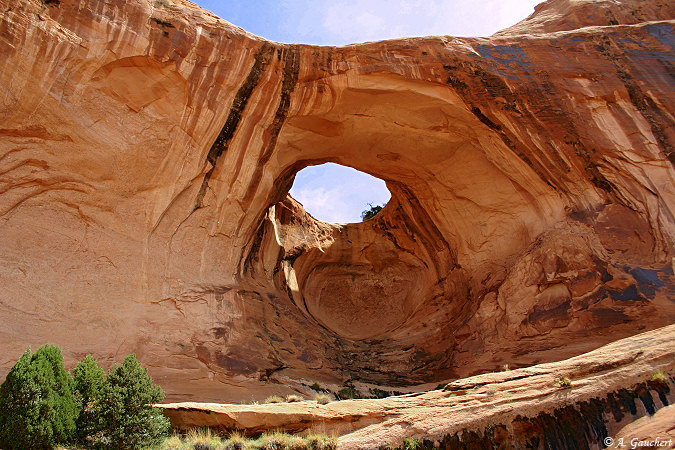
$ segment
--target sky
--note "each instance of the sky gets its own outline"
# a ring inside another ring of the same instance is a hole
[[[285,43],[299,43],[319,45],[341,45],[394,38],[439,35],[466,36],[488,36],[525,18],[534,11],[534,6],[544,0],[196,0],[197,4],[247,31],[270,40]]]
[[[461,36],[488,36],[525,18],[535,11],[533,7],[544,0],[196,0],[197,4],[231,23],[257,35],[276,42],[321,45],[342,45],[395,38],[442,35]],[[359,222],[362,211],[371,205],[384,204],[390,198],[384,182],[352,169],[332,164],[304,168],[299,172],[290,193],[314,218],[335,223]]]
[[[332,163],[327,163],[321,165],[308,167],[298,172],[290,193],[293,198],[300,202],[313,217],[327,222],[338,223],[352,223],[361,221],[361,213],[372,206],[386,204],[391,196],[384,181],[351,168]]]

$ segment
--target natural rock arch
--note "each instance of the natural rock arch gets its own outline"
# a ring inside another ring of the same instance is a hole
[[[601,3],[603,14],[588,19],[595,28],[583,28],[582,6],[553,0],[526,21],[489,39],[438,37],[399,40],[335,48],[275,44],[253,37],[186,2],[157,7],[141,1],[124,4],[64,0],[46,6],[32,2],[6,11],[0,20],[7,37],[0,45],[0,85],[9,87],[1,107],[0,154],[4,185],[0,229],[5,263],[0,282],[5,288],[0,319],[9,326],[0,332],[4,352],[19,355],[27,345],[61,344],[68,360],[96,350],[104,364],[133,350],[172,398],[251,400],[251,390],[268,394],[280,384],[298,387],[309,378],[338,384],[347,379],[400,386],[427,383],[494,369],[505,363],[518,366],[567,357],[641,330],[672,323],[672,259],[675,233],[672,150],[671,8],[656,8],[656,2]],[[304,166],[324,162],[342,163],[386,180],[393,198],[374,220],[345,227],[316,222],[287,196],[294,174]],[[127,83],[157,81],[148,92],[127,87]]]

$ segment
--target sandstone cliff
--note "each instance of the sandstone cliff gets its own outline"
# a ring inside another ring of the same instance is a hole
[[[63,347],[68,362],[92,352],[105,366],[133,350],[172,399],[248,401],[317,381],[339,385],[349,379],[380,385],[413,386],[495,370],[503,364],[519,367],[571,357],[616,339],[669,324],[675,320],[672,259],[675,228],[673,4],[665,1],[550,0],[524,21],[489,38],[428,37],[331,48],[277,44],[252,36],[186,1],[0,0],[0,183],[1,371],[6,372],[26,346],[52,342]],[[298,169],[328,161],[350,166],[385,180],[393,198],[375,219],[359,224],[339,225],[318,222],[287,194]]]

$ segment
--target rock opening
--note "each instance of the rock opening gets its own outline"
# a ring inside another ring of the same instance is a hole
[[[290,194],[293,198],[303,205],[305,211],[318,220],[331,223],[354,223],[361,222],[363,212],[375,206],[382,206],[388,202],[391,196],[383,180],[352,168],[333,163],[327,163],[308,167],[297,172]]]

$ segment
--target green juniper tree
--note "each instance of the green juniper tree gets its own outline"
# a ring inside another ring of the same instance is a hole
[[[41,347],[32,355],[29,347],[10,371],[0,387],[0,447],[4,449],[34,449],[49,448],[70,443],[73,439],[75,428],[75,421],[79,413],[79,405],[73,395],[73,380],[64,368],[62,353],[58,347],[48,344]]]
[[[107,448],[126,449],[144,448],[165,436],[170,426],[168,420],[157,408],[153,408],[152,404],[160,402],[165,397],[162,389],[154,384],[152,379],[147,373],[147,369],[142,368],[134,354],[130,354],[124,360],[121,366],[115,366],[110,369],[101,393],[101,400],[100,421],[104,438],[99,444]]]
[[[98,366],[97,362],[91,355],[87,355],[83,360],[79,362],[73,370],[74,386],[74,393],[82,406],[81,412],[76,422],[76,438],[79,443],[86,446],[91,446],[103,440],[102,431],[102,425],[100,421],[101,409],[101,398],[106,380],[106,374],[104,370]]]
[[[45,449],[76,442],[86,448],[115,449],[133,449],[150,447],[159,441],[168,431],[169,423],[159,410],[150,406],[164,399],[163,391],[152,380],[133,354],[127,356],[121,366],[113,366],[107,375],[89,355],[74,368],[72,377],[65,371],[60,348],[46,344],[33,354],[28,348],[10,371],[0,387],[0,449]]]

